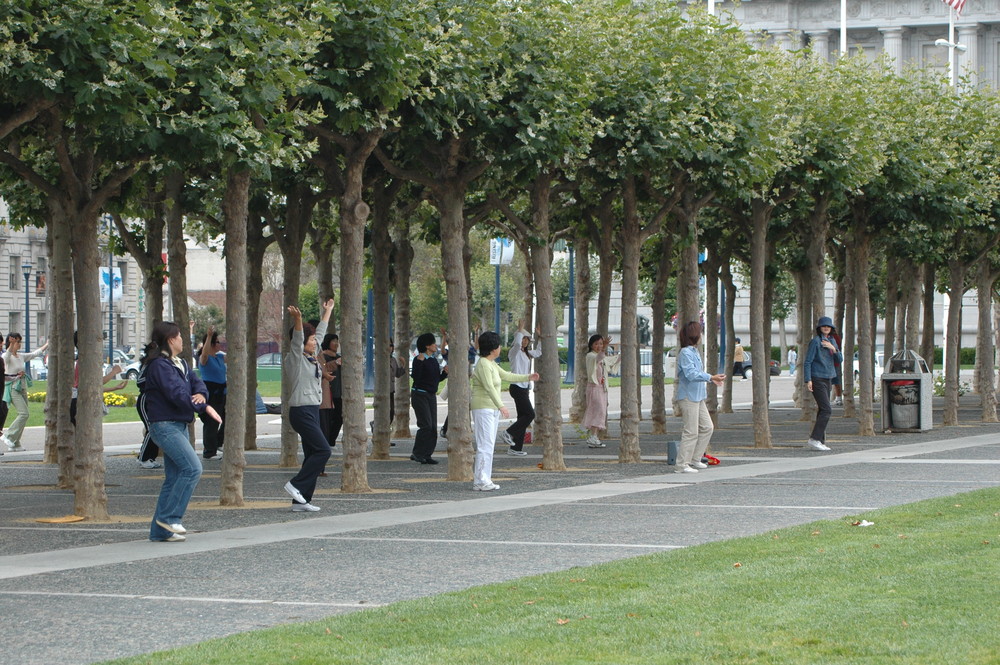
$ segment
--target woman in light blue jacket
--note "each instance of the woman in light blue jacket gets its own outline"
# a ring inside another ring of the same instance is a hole
[[[675,473],[697,473],[699,469],[706,469],[707,465],[701,461],[710,441],[714,428],[706,403],[707,394],[706,385],[709,380],[719,386],[723,385],[725,374],[710,375],[704,371],[702,360],[697,348],[702,332],[702,327],[699,322],[693,321],[686,324],[680,329],[679,336],[681,347],[678,357],[677,384],[677,397],[682,416],[682,434],[676,459]]]

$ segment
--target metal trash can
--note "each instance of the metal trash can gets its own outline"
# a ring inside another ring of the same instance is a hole
[[[924,360],[915,352],[905,349],[892,356],[886,364],[887,370],[882,376],[883,407],[882,412],[882,427],[884,432],[918,432],[931,430],[933,426],[932,407],[933,385],[933,376]]]

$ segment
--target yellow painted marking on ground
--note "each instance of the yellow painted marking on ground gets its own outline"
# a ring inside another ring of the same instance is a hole
[[[323,494],[327,495],[340,494],[348,496],[354,496],[362,494],[390,494],[407,492],[407,490],[398,489],[376,488],[372,488],[370,492],[358,493],[343,492],[340,488],[332,488],[330,489],[316,489],[314,494]]]

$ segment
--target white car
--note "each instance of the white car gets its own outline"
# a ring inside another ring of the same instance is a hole
[[[122,372],[117,377],[119,380],[124,379],[134,382],[137,378],[139,374],[141,366],[140,361],[136,361],[124,366],[123,367]]]

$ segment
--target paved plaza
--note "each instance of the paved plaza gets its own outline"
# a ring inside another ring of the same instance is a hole
[[[0,610],[5,618],[0,663],[91,663],[286,623],[306,621],[472,586],[670,550],[822,519],[838,519],[872,509],[1000,485],[1000,426],[978,423],[978,397],[963,397],[960,425],[917,434],[856,435],[857,424],[835,407],[826,454],[801,447],[810,427],[789,402],[791,381],[781,376],[774,383],[771,414],[775,448],[753,449],[749,410],[749,381],[736,386],[737,413],[721,415],[712,448],[723,464],[697,474],[673,474],[666,462],[665,440],[678,438],[679,420],[671,417],[667,437],[651,435],[649,421],[641,423],[642,464],[617,463],[618,427],[613,421],[606,449],[588,449],[576,427],[563,425],[567,472],[540,471],[541,448],[528,446],[528,457],[508,457],[498,445],[493,477],[502,489],[485,495],[471,491],[471,484],[446,481],[446,440],[438,441],[438,467],[409,462],[410,440],[398,440],[390,461],[369,461],[370,495],[341,495],[339,445],[314,498],[320,513],[292,513],[282,486],[296,470],[278,467],[279,425],[275,416],[258,416],[260,450],[247,452],[244,509],[219,508],[219,462],[209,461],[184,523],[191,533],[185,543],[149,543],[148,526],[163,472],[138,468],[134,454],[138,444],[135,425],[106,425],[107,486],[112,523],[46,524],[35,520],[72,514],[73,494],[53,489],[57,469],[40,463],[41,428],[25,434],[29,450],[0,457]],[[941,401],[935,401],[935,418],[940,419]]]

